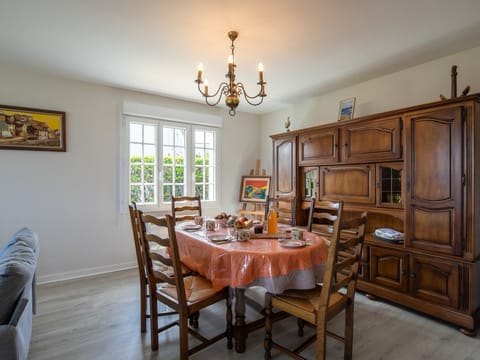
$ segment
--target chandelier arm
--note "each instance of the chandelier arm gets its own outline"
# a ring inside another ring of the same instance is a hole
[[[264,90],[262,86],[258,94],[254,96],[249,96],[247,92],[243,83],[239,82],[238,84],[237,82],[237,88],[241,89],[241,93],[244,97],[248,104],[252,105],[253,106],[257,106],[261,104],[263,102],[264,98],[267,95],[262,95]],[[259,96],[260,100],[257,102],[251,102],[250,100],[258,98]]]
[[[202,90],[200,86],[200,82],[198,82],[198,88],[199,92],[203,95],[207,104],[211,106],[214,106],[218,104],[222,98],[223,93],[226,87],[227,89],[229,85],[225,82],[220,83],[217,90],[216,91],[213,95],[208,95],[203,91]],[[208,99],[210,98],[211,99],[216,97],[220,93],[217,100],[215,101],[216,102],[210,103]],[[223,91],[222,92],[222,93],[219,92]]]

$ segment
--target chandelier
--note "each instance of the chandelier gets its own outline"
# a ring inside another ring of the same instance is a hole
[[[197,78],[195,81],[198,85],[198,89],[205,99],[206,103],[211,106],[217,105],[220,101],[223,95],[226,97],[225,100],[226,105],[230,108],[229,112],[230,116],[234,116],[236,112],[236,109],[239,104],[239,96],[243,95],[248,104],[255,106],[260,105],[266,95],[265,90],[265,85],[266,83],[263,78],[263,66],[260,62],[258,65],[258,70],[259,80],[256,84],[260,85],[260,89],[257,95],[251,96],[247,94],[244,84],[240,82],[236,82],[235,69],[236,65],[234,51],[235,49],[234,42],[238,36],[238,32],[229,30],[228,35],[231,41],[231,53],[228,58],[228,73],[224,75],[228,80],[228,82],[221,82],[214,94],[210,95],[208,88],[208,81],[202,79],[203,69],[202,63],[198,66]],[[203,91],[201,86],[203,83]]]

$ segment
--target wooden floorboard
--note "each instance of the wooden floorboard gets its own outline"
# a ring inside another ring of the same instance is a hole
[[[70,281],[39,285],[38,290],[38,301],[37,314],[34,318],[29,360],[100,359],[158,359],[171,360],[178,359],[178,327],[173,327],[159,335],[159,351],[150,351],[150,333],[141,334],[139,330],[138,277],[136,270],[126,270],[108,274]],[[409,359],[455,360],[460,359],[471,360],[480,359],[480,336],[470,338],[460,333],[456,327],[381,301],[371,301],[361,294],[356,297],[354,347],[354,359],[402,360]],[[191,359],[263,359],[263,328],[248,335],[247,350],[243,355],[227,349],[225,339],[192,356]],[[216,331],[224,326],[224,307],[222,303],[201,312],[200,327],[207,332]],[[288,319],[274,325],[274,337],[283,344],[293,343],[297,340],[295,319]],[[342,346],[329,339],[327,354],[329,359],[342,359]],[[338,318],[331,322],[330,329],[342,329],[342,319]],[[259,315],[250,307],[247,311],[247,319],[256,319]],[[314,348],[310,347],[302,354],[310,359],[314,359]],[[273,359],[285,359],[285,356],[273,351]]]

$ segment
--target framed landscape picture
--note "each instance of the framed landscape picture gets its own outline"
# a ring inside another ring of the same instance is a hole
[[[270,176],[242,176],[240,191],[240,202],[252,202],[265,203],[268,193],[269,195],[270,181]]]
[[[338,120],[340,121],[345,120],[349,120],[353,118],[355,103],[355,97],[343,100],[340,103]]]
[[[66,145],[65,112],[59,111],[28,108],[14,106],[0,105],[0,149],[28,150],[51,151],[66,152]]]

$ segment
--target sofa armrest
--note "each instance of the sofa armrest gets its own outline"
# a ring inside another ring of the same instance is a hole
[[[8,324],[15,327],[17,326],[18,322],[24,311],[28,303],[28,298],[22,297],[17,303],[17,304],[14,311]]]

